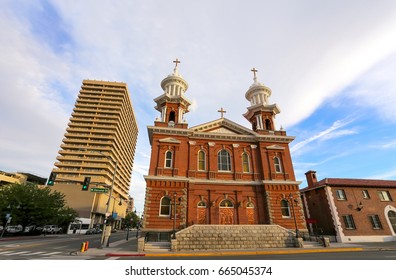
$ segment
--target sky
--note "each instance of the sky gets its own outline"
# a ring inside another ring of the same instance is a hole
[[[208,0],[194,1],[172,0],[165,1],[143,0],[83,0],[73,4],[66,0],[0,0],[0,159],[0,170],[11,172],[26,172],[47,178],[54,165],[68,121],[83,80],[88,79],[127,82],[138,124],[139,133],[130,193],[134,197],[137,211],[142,211],[144,204],[145,182],[143,176],[148,174],[151,147],[148,140],[147,129],[158,116],[153,99],[163,94],[160,83],[174,68],[173,60],[180,59],[179,72],[188,83],[189,88],[185,95],[193,103],[186,118],[190,127],[220,118],[219,109],[224,107],[226,118],[250,128],[248,121],[242,116],[250,105],[244,95],[253,81],[252,67],[257,69],[258,80],[273,90],[269,103],[275,103],[282,109],[276,120],[277,129],[284,128],[288,135],[297,137],[290,145],[296,178],[305,187],[305,171],[316,170],[318,178],[368,178],[396,180],[396,15],[396,1],[352,0],[348,1],[284,0],[277,1],[257,0]]]

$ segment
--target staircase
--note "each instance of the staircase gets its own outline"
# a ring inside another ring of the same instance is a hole
[[[169,242],[146,242],[144,246],[144,251],[153,252],[169,252],[171,249],[171,243]]]
[[[323,247],[322,243],[317,241],[303,241],[303,248],[314,248]]]

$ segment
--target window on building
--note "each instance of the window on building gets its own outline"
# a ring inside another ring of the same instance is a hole
[[[166,197],[162,197],[160,201],[160,216],[170,216],[171,210],[171,200],[170,198],[165,196]]]
[[[374,230],[375,229],[382,229],[382,225],[381,223],[378,215],[370,215],[368,216]]]
[[[175,115],[176,116],[174,111],[171,111],[169,114],[169,122],[175,122],[175,117],[176,119]]]
[[[228,151],[224,149],[218,153],[218,170],[221,171],[231,171],[231,164],[230,155]]]
[[[392,199],[389,192],[387,191],[378,191],[378,194],[381,201],[392,201]]]
[[[369,199],[370,198],[368,190],[362,190],[362,194],[364,199]]]
[[[243,172],[246,173],[250,172],[249,157],[247,153],[243,153],[242,156],[242,162],[243,168]]]
[[[289,203],[286,199],[282,199],[284,200],[281,200],[281,209],[282,217],[287,218],[291,217],[290,211],[290,207]]]
[[[276,173],[280,173],[282,172],[282,168],[280,160],[278,157],[274,157],[274,164]]]
[[[391,209],[388,213],[388,218],[391,225],[394,233],[396,233],[396,212],[392,210]]]
[[[345,226],[345,229],[356,229],[356,228],[353,217],[352,215],[346,215],[342,216]]]
[[[220,206],[219,204],[220,208],[233,208],[234,206],[234,204],[228,199],[224,199],[226,200],[221,201]]]
[[[200,208],[206,208],[206,204],[205,201],[202,200],[198,202],[197,207]]]
[[[173,156],[172,151],[167,151],[165,155],[165,167],[167,168],[171,168],[172,166],[172,160]]]
[[[254,204],[252,202],[248,202],[246,206],[246,208],[254,208]]]
[[[204,151],[202,150],[198,152],[198,170],[202,171],[205,170],[206,170],[206,156]]]
[[[346,200],[346,196],[344,190],[342,189],[338,189],[340,190],[336,190],[336,196],[338,200]]]

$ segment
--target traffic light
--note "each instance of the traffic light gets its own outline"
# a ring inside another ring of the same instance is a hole
[[[85,177],[84,180],[82,187],[82,191],[88,191],[89,186],[91,178],[92,177]]]
[[[51,172],[51,173],[48,180],[47,185],[52,186],[53,186],[56,179],[56,176],[57,174],[53,172]]]

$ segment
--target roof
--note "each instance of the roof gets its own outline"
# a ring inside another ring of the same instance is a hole
[[[301,189],[301,191],[304,191],[315,188],[327,186],[333,186],[354,187],[381,187],[396,188],[396,180],[390,180],[368,179],[360,179],[338,178],[326,178],[319,181],[317,182],[312,186]]]

